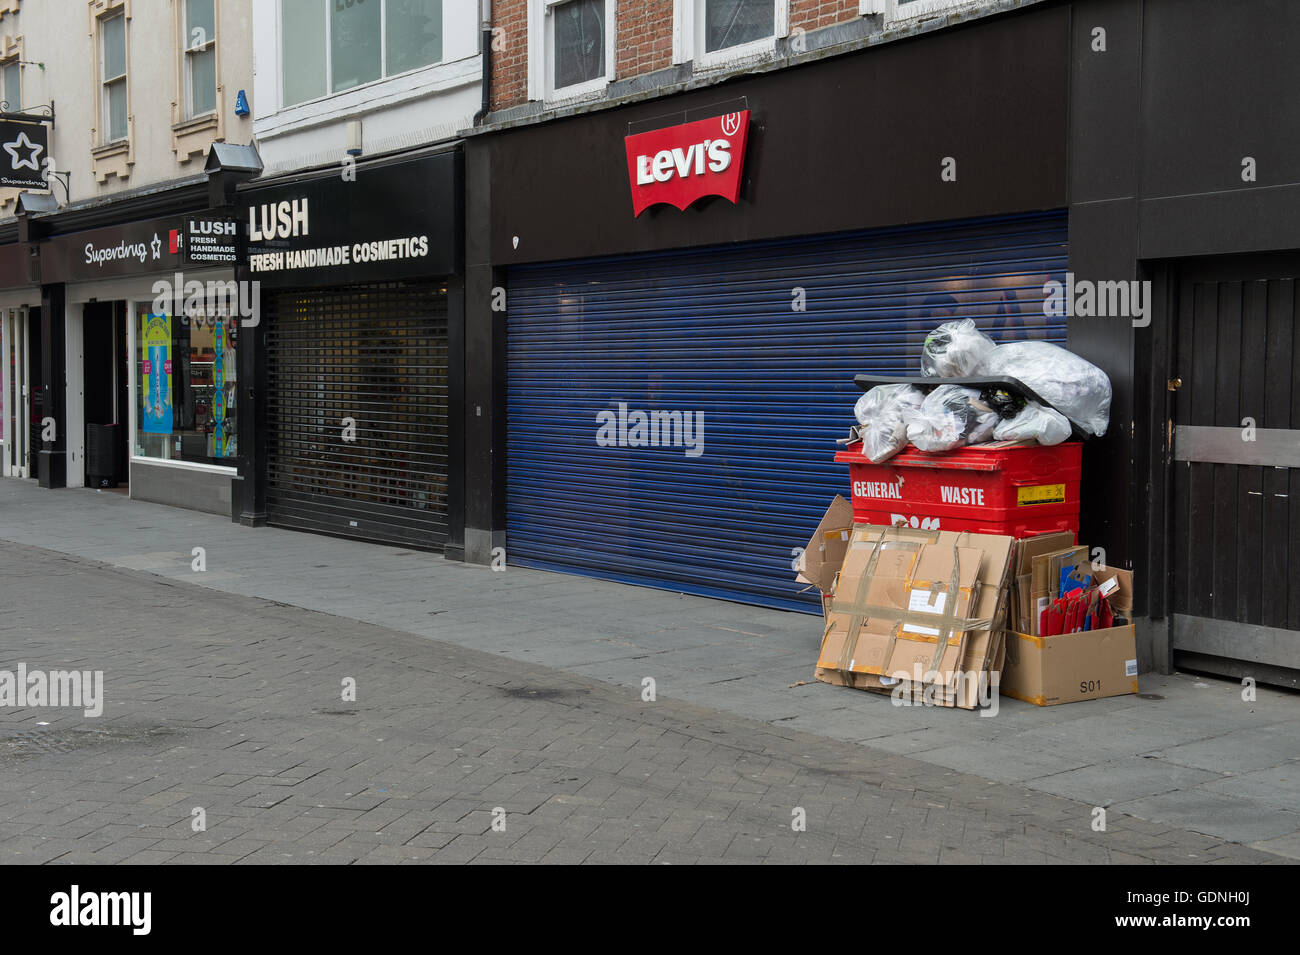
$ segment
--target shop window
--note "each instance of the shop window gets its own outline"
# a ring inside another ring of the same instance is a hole
[[[290,106],[440,62],[443,54],[443,0],[280,0],[283,105]]]
[[[99,20],[101,81],[100,93],[101,105],[102,139],[105,144],[128,138],[127,47],[127,27],[124,12]]]
[[[673,62],[691,61],[703,67],[726,64],[731,61],[775,52],[775,39],[788,33],[788,0],[675,0],[674,13]]]
[[[236,400],[236,354],[240,322],[233,316],[180,316],[155,314],[143,307],[136,316],[136,415],[135,456],[231,466],[238,452]]]
[[[529,32],[530,38],[529,65],[530,99],[565,99],[603,90],[613,76],[615,0],[529,0]]]
[[[216,111],[217,68],[215,0],[184,0],[183,47],[187,110],[189,119]]]
[[[9,111],[18,112],[22,110],[21,66],[17,57],[0,64],[0,97]]]

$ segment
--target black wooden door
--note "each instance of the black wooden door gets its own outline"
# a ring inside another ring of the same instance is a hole
[[[1295,324],[1300,314],[1300,256],[1277,256],[1252,259],[1196,262],[1183,267],[1178,287],[1174,375],[1171,381],[1174,429],[1169,551],[1171,642],[1177,663],[1291,684],[1300,665],[1300,506],[1300,400],[1300,351]]]

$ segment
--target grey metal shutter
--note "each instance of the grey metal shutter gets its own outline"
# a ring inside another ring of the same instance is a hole
[[[445,289],[440,285],[397,283],[278,293],[271,296],[267,316],[267,511],[269,524],[426,549],[442,548],[447,535],[447,322]],[[355,441],[344,441],[344,418],[355,420]]]
[[[1042,338],[1064,342],[1064,319],[1044,316],[1043,284],[1065,276],[1067,253],[1065,214],[1045,213],[1019,217],[511,269],[508,305],[508,561],[788,609],[817,610],[816,596],[798,594],[791,567],[795,549],[806,544],[832,496],[849,492],[847,470],[831,460],[853,419],[856,372],[917,373],[924,334],[943,321],[968,316],[999,340]],[[597,445],[598,415],[623,403],[631,411],[703,412],[703,453],[691,458],[683,447],[603,447]]]

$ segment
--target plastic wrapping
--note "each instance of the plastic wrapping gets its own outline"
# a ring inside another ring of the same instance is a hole
[[[950,450],[964,445],[981,443],[991,437],[999,420],[998,414],[981,401],[978,390],[954,385],[942,385],[929,392],[907,430],[907,439],[921,451],[934,452]]]
[[[1019,414],[1012,418],[1002,420],[995,429],[994,436],[997,440],[1035,440],[1041,445],[1055,445],[1066,441],[1072,433],[1071,423],[1065,416],[1036,402],[1030,401]]]
[[[859,434],[862,439],[862,453],[873,463],[879,464],[893,456],[908,443],[907,425],[919,413],[924,397],[920,390],[910,385],[882,385],[871,389],[860,397],[855,406],[855,414],[860,425]]]
[[[974,321],[970,319],[962,319],[941,324],[926,337],[921,360],[922,374],[927,377],[964,377],[974,375],[991,352],[997,347],[993,340],[978,329]]]
[[[1111,398],[1111,384],[1105,373],[1084,359],[1058,346],[1042,341],[1021,341],[995,346],[975,374],[1016,378],[1029,387],[1058,411],[1090,434],[1101,435],[1107,431]]]

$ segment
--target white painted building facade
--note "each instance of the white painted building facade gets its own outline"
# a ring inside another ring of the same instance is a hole
[[[349,153],[368,156],[448,139],[470,124],[481,103],[482,63],[480,48],[478,0],[255,0],[253,14],[254,72],[252,100],[254,136],[268,175],[339,161]]]

